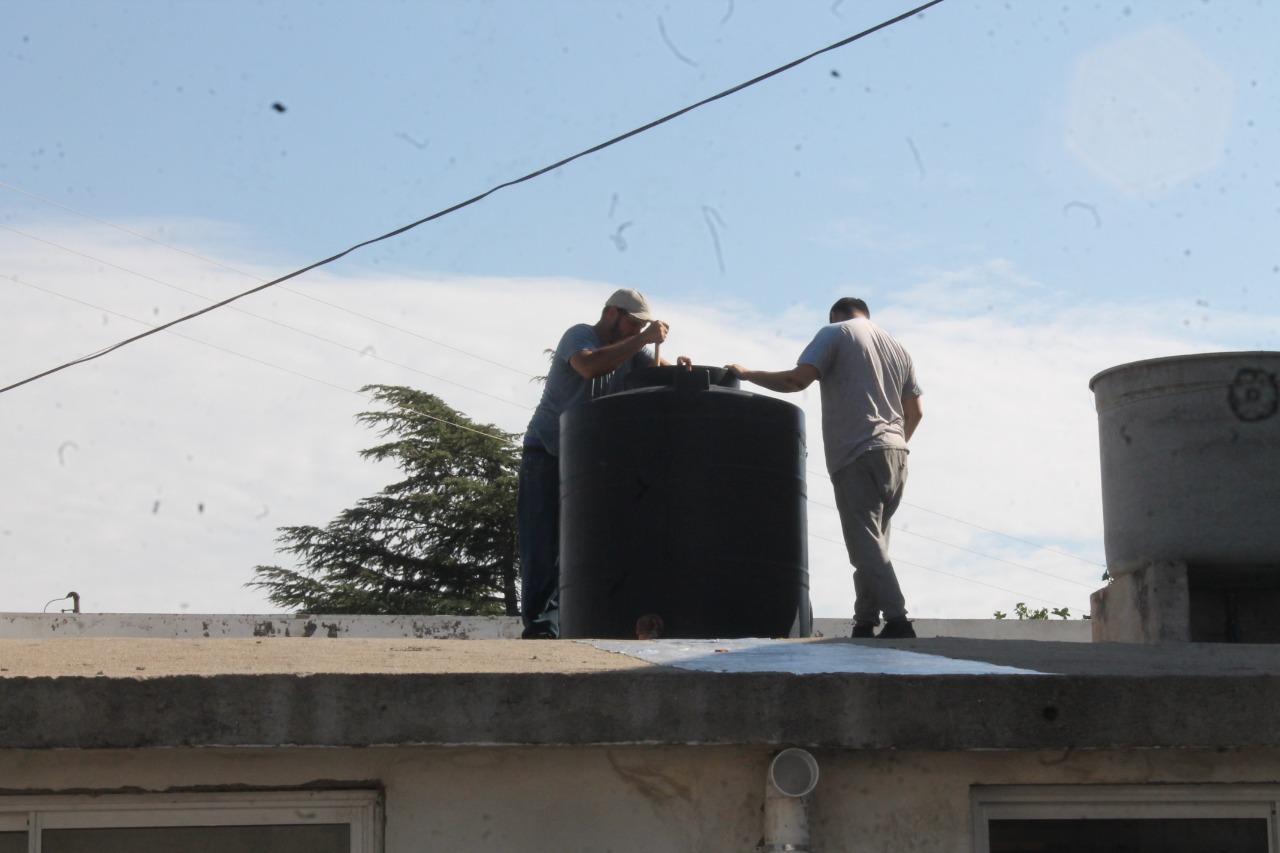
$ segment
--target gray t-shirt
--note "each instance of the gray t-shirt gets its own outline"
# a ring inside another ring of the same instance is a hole
[[[865,317],[824,326],[801,354],[797,363],[811,365],[819,371],[822,406],[823,437],[828,471],[833,475],[866,451],[875,448],[906,448],[902,399],[921,395],[910,356],[898,342]]]
[[[590,380],[583,378],[570,364],[571,357],[584,350],[596,350],[604,346],[591,324],[578,324],[568,329],[562,337],[553,355],[541,399],[530,422],[523,442],[524,446],[543,447],[553,456],[559,456],[560,416],[564,411],[596,397],[622,390],[624,377],[633,369],[654,365],[654,359],[649,347],[645,347],[609,374]]]

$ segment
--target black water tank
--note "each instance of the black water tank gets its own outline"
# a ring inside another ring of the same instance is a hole
[[[565,637],[637,638],[636,633],[685,638],[810,636],[811,630],[807,564],[804,416],[798,406],[738,389],[736,377],[719,368],[657,367],[635,372],[624,392],[602,397],[563,413],[561,420],[560,636]]]

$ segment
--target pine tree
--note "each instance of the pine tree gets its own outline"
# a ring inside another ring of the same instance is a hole
[[[377,430],[384,442],[361,452],[364,459],[395,460],[404,477],[339,514],[326,526],[280,527],[277,552],[292,554],[300,564],[298,571],[273,565],[255,567],[256,579],[247,585],[265,590],[273,604],[313,613],[455,614],[459,615],[518,614],[515,512],[519,455],[510,435],[489,424],[476,424],[433,395],[402,386],[371,385],[364,388],[386,410],[361,412],[356,421]]]

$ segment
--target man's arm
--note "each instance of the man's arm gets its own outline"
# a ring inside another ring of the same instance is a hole
[[[660,321],[653,321],[639,334],[621,340],[609,345],[592,350],[582,350],[572,355],[569,360],[569,365],[585,379],[591,379],[608,374],[620,366],[649,343],[661,343],[667,337],[668,325]]]
[[[774,391],[786,393],[802,391],[821,377],[818,369],[811,364],[803,363],[789,370],[783,371],[752,371],[738,364],[726,365],[726,368],[734,373],[740,378]]]
[[[923,417],[921,398],[918,394],[917,396],[905,397],[902,400],[904,416],[904,437],[909,441]]]

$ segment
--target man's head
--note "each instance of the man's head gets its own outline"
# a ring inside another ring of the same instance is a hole
[[[870,318],[870,311],[866,303],[862,299],[851,297],[846,297],[838,300],[834,303],[829,312],[829,323],[845,322],[856,317]]]
[[[619,289],[608,298],[602,311],[601,322],[607,344],[638,334],[653,318],[648,302],[642,294],[632,289]]]

